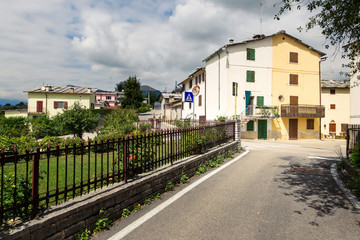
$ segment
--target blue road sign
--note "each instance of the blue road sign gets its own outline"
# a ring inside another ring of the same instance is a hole
[[[194,96],[193,98],[193,93],[191,92],[185,92],[185,102],[193,102]]]

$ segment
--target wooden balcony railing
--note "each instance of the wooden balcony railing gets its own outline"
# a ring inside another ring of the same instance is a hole
[[[292,105],[285,104],[281,105],[281,117],[295,117],[314,118],[321,118],[325,117],[325,107],[322,105]]]

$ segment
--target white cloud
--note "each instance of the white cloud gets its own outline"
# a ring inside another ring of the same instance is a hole
[[[173,90],[175,81],[179,82],[183,80],[199,66],[203,66],[203,59],[233,38],[237,41],[244,41],[260,31],[260,11],[258,2],[251,0],[244,1],[228,0],[221,1],[189,0],[174,0],[170,1],[158,0],[148,1],[144,0],[124,1],[111,0],[107,1],[65,1],[59,0],[55,1],[39,0],[33,1],[15,0],[13,1],[1,1],[0,30],[2,34],[0,41],[0,98],[20,99],[25,100],[26,96],[22,91],[32,88],[43,83],[58,85],[71,84],[108,89],[113,89],[116,83],[125,80],[130,75],[137,75],[143,84],[150,85],[161,90]],[[304,25],[309,15],[306,11],[296,11],[283,15],[280,22],[272,19],[277,10],[272,7],[274,0],[261,0],[264,4],[263,13],[263,32],[268,35],[283,29],[319,50],[332,53],[324,48],[324,40],[318,29],[305,33],[300,33],[295,29],[300,25]],[[335,62],[325,61],[323,71],[330,79],[336,76],[340,65],[337,57]]]

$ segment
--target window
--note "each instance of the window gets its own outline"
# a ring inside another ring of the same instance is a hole
[[[334,104],[330,104],[330,109],[336,109],[336,105]]]
[[[307,130],[314,130],[314,119],[307,119]]]
[[[184,103],[182,101],[182,110],[184,110]]]
[[[199,95],[198,101],[198,105],[201,106],[202,106],[202,95]]]
[[[236,88],[236,96],[238,96],[238,83],[234,82],[233,83],[233,87],[232,91],[233,89],[232,93],[234,97],[235,95],[235,86]]]
[[[290,74],[290,84],[293,85],[298,85],[298,75],[296,74]]]
[[[37,101],[37,105],[36,112],[41,112],[39,113],[43,112],[43,101]]]
[[[195,79],[195,85],[199,84],[198,83],[198,76],[196,76]]]
[[[331,89],[330,92],[331,95],[335,95],[335,89]]]
[[[290,96],[290,105],[298,105],[298,96]]]
[[[63,101],[54,101],[54,109],[59,109],[57,108],[63,109],[67,109],[68,107],[68,103]]]
[[[247,131],[254,131],[254,122],[255,121],[251,120],[247,123]]]
[[[192,80],[190,80],[189,83],[189,89],[193,88],[192,87]]]
[[[255,49],[247,48],[247,60],[255,60]]]
[[[106,96],[106,100],[111,100],[111,96]]]
[[[298,63],[298,53],[296,52],[290,52],[290,63]]]
[[[247,71],[247,82],[255,82],[255,71]]]
[[[257,96],[257,105],[258,107],[263,106],[264,106],[264,97],[262,96]]]
[[[189,109],[191,109],[191,102],[189,102]]]

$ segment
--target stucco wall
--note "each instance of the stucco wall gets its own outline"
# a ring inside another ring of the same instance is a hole
[[[323,135],[329,135],[329,123],[336,123],[336,135],[340,135],[341,131],[341,124],[346,124],[350,123],[350,88],[335,88],[335,94],[333,95],[330,94],[330,88],[323,88],[321,93],[322,99],[322,103],[325,107],[325,118],[322,118],[321,126],[322,130],[321,131]],[[330,109],[330,104],[335,104],[335,109]]]

